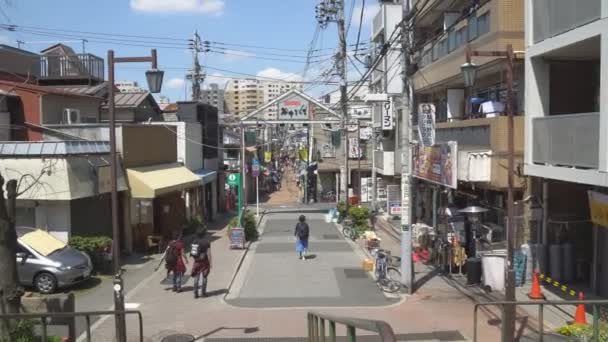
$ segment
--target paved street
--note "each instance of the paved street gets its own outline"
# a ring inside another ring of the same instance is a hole
[[[346,242],[333,223],[324,223],[322,214],[314,213],[307,214],[307,220],[311,229],[310,244],[310,253],[305,261],[298,259],[295,250],[294,227],[299,215],[295,214],[267,214],[262,225],[264,232],[259,242],[255,244],[245,258],[242,269],[227,300],[229,304],[241,307],[313,307],[378,306],[394,304],[399,299],[385,297],[369,275],[361,269],[362,256],[356,253],[356,247]]]
[[[416,294],[401,301],[385,298],[367,276],[359,278],[361,256],[353,244],[345,242],[332,225],[322,222],[320,214],[308,214],[312,229],[311,246],[313,258],[305,261],[296,259],[294,243],[291,237],[296,214],[288,213],[270,213],[262,222],[263,236],[247,251],[229,250],[226,230],[212,231],[214,266],[209,281],[210,298],[192,300],[191,279],[186,285],[186,292],[174,294],[164,282],[164,271],[159,271],[150,275],[127,293],[127,302],[141,310],[144,318],[145,341],[162,341],[162,337],[184,332],[200,340],[221,342],[236,341],[231,338],[250,338],[256,341],[278,341],[295,342],[306,336],[306,313],[312,310],[335,315],[383,320],[391,324],[401,341],[460,341],[472,337],[472,301],[457,288],[434,276],[428,277],[424,285]],[[500,330],[488,318],[484,312],[479,321],[480,341],[496,341]],[[95,340],[112,341],[114,336],[113,319],[105,319],[96,324],[93,334]],[[129,341],[137,341],[137,326],[134,318],[128,318]],[[354,278],[347,278],[344,269],[353,269]],[[424,269],[418,269],[419,277],[423,276]],[[345,335],[345,330],[339,329],[338,334]],[[389,248],[389,237],[384,237]]]

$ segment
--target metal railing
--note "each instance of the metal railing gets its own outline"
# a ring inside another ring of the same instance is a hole
[[[505,313],[505,308],[508,306],[532,306],[538,306],[538,332],[537,341],[542,342],[545,336],[544,327],[544,310],[545,306],[556,306],[577,305],[581,304],[592,307],[593,323],[593,341],[599,341],[600,313],[599,307],[604,305],[608,306],[608,300],[562,300],[558,301],[502,301],[478,303],[474,303],[474,321],[473,340],[474,342],[478,341],[478,328],[477,330],[478,312],[480,306],[496,306],[501,308],[501,320],[504,321]]]
[[[52,319],[74,319],[78,317],[84,317],[86,324],[85,336],[87,342],[92,341],[91,336],[91,316],[117,316],[137,315],[139,327],[139,341],[143,342],[143,319],[141,311],[127,310],[125,311],[98,311],[76,312],[59,312],[37,313],[2,314],[0,314],[0,321],[11,320],[39,320],[41,327],[41,331],[40,336],[42,341],[47,341],[48,335],[48,326],[53,325],[64,325],[62,324],[53,324]],[[70,336],[70,341],[75,341],[79,336]]]
[[[104,60],[101,58],[91,54],[76,54],[72,55],[54,55],[42,56],[40,57],[41,69],[41,78],[50,79],[73,78],[78,78],[102,80],[104,79]]]
[[[397,342],[392,328],[389,324],[383,321],[370,320],[342,317],[322,314],[314,312],[309,312],[307,316],[308,320],[308,342],[326,342],[324,341],[334,342],[337,340],[336,333],[336,323],[346,327],[347,335],[348,342],[356,342],[357,330],[362,330],[377,333],[381,341],[386,342]],[[326,333],[326,321],[328,324],[328,336]]]

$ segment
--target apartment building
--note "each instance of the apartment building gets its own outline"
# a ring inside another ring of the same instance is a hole
[[[268,81],[255,79],[232,79],[227,82],[224,90],[225,104],[225,112],[237,115],[242,115],[252,112],[261,106],[273,100],[279,96],[293,89],[302,91],[302,85],[294,82]],[[265,113],[265,119],[276,119],[277,115],[276,108],[268,108]]]
[[[608,86],[608,0],[553,1],[549,0],[526,1],[526,50],[525,54],[526,98],[524,173],[533,180],[531,201],[542,210],[543,226],[531,237],[541,246],[538,251],[541,270],[560,282],[583,282],[603,297],[608,296],[608,237],[606,218],[608,179],[608,97],[599,95],[605,93]]]
[[[220,115],[224,115],[224,90],[219,88],[219,85],[215,83],[211,83],[207,88],[202,90],[201,95],[201,100],[205,103],[209,104],[217,108]]]

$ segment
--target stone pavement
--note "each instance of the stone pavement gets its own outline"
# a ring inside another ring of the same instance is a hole
[[[245,258],[242,269],[234,285],[226,299],[229,304],[241,307],[336,307],[359,306],[378,306],[394,304],[398,299],[386,298],[367,272],[362,270],[362,258],[353,247],[344,239],[333,223],[323,222],[323,214],[315,213],[305,214],[312,233],[309,242],[310,252],[305,261],[298,259],[295,249],[294,228],[299,214],[267,214],[262,224],[264,230],[261,239],[252,248]]]
[[[287,307],[239,307],[225,302],[224,295],[233,295],[230,285],[245,253],[258,253],[258,246],[274,244],[293,228],[297,213],[286,217],[278,216],[276,224],[270,228],[257,246],[253,246],[250,252],[229,249],[226,230],[213,231],[212,249],[214,265],[209,281],[210,297],[193,301],[192,291],[177,294],[167,290],[169,286],[163,284],[164,274],[162,270],[152,274],[127,294],[126,301],[142,312],[144,319],[144,333],[146,341],[162,341],[160,337],[176,333],[187,333],[202,341],[223,341],[218,338],[250,338],[254,341],[266,341],[260,338],[273,338],[277,341],[294,341],[307,335],[306,314],[311,308],[300,305]],[[417,293],[395,304],[380,306],[314,306],[314,310],[329,314],[387,321],[403,341],[456,341],[472,337],[472,317],[473,307],[471,299],[453,287],[433,284],[444,282],[439,278],[431,278]],[[305,261],[295,260],[293,242],[288,247],[261,247],[271,252],[257,255],[267,259],[287,259],[288,253],[298,267],[312,267],[313,262],[326,263],[324,254],[330,253],[332,248],[315,246],[325,244],[332,246],[339,240],[323,239],[324,232],[318,236],[313,227],[314,244],[311,240],[312,254],[318,254],[318,258]],[[275,288],[275,297],[292,298],[293,294],[286,291],[293,286],[293,279],[279,278],[274,281],[268,281],[270,288],[265,290],[264,296],[269,296]],[[93,333],[94,341],[112,341],[114,337],[113,319],[107,319],[96,325]],[[479,341],[498,341],[499,330],[484,317],[479,323]],[[363,300],[342,291],[349,291],[348,287],[341,287],[335,273],[330,276],[326,273],[323,277],[331,277],[327,280],[335,296],[337,287],[341,296],[354,300]],[[353,253],[340,252],[332,256],[323,267],[334,268],[332,259],[345,258],[343,262],[355,266],[359,266]],[[137,327],[133,319],[128,318],[129,341],[137,341]],[[291,268],[276,269],[267,274],[268,278],[279,276],[279,271],[294,272]],[[322,287],[316,283],[326,279],[311,277],[308,281],[314,289]],[[312,290],[303,289],[302,297],[317,300]],[[243,263],[239,276],[256,267],[254,261],[249,268]],[[253,297],[256,293],[237,291],[236,279],[233,288],[239,298],[241,292]],[[370,287],[360,296],[375,295]],[[338,335],[345,335],[344,329],[338,329]],[[283,286],[283,281],[290,281],[289,286]],[[283,228],[282,220],[289,224]],[[191,288],[191,281],[185,287]],[[257,297],[264,300],[271,297]],[[274,258],[265,254],[275,254]],[[258,277],[254,281],[263,281]],[[366,279],[371,285],[373,281]]]
[[[276,191],[270,194],[269,195],[267,200],[262,202],[272,205],[277,205],[291,203],[296,203],[298,199],[298,189],[296,185],[295,175],[291,169],[287,169],[282,179],[282,185],[280,191]]]

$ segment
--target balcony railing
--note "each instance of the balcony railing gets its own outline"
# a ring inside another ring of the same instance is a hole
[[[464,15],[445,31],[426,41],[419,44],[422,48],[419,53],[420,62],[418,67],[422,68],[450,54],[450,53],[489,32],[491,27],[490,19],[492,12],[486,11],[481,14],[478,13],[478,9],[474,9],[469,13]],[[460,24],[465,20],[467,25]]]
[[[535,43],[547,39],[589,23],[600,19],[601,13],[601,0],[533,0],[533,38]]]
[[[48,79],[85,79],[104,80],[104,60],[101,58],[91,54],[76,54],[74,55],[54,55],[42,56],[40,57],[41,67],[41,78]]]
[[[584,113],[582,114],[556,115],[537,118],[533,119],[533,153],[532,157],[534,163],[574,167],[597,169],[599,165],[598,161],[599,153],[599,113]]]

